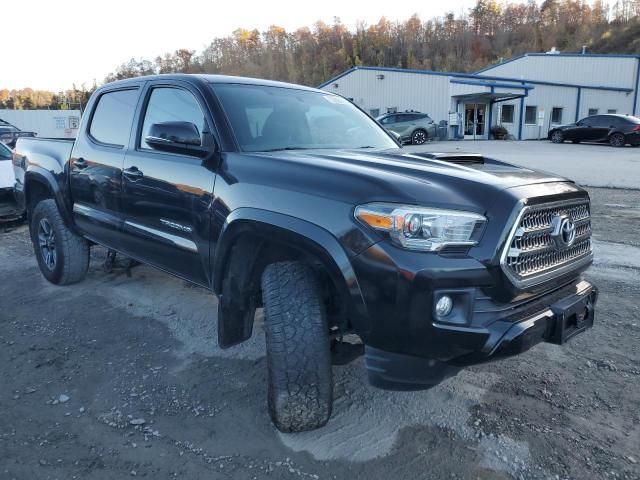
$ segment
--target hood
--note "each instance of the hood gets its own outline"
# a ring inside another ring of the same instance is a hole
[[[444,208],[464,208],[479,212],[485,211],[497,198],[500,192],[522,186],[550,183],[567,182],[566,178],[517,166],[475,154],[459,154],[410,153],[399,149],[386,150],[297,150],[244,154],[255,158],[255,165],[261,164],[261,172],[254,175],[266,175],[261,179],[255,178],[256,183],[263,183],[266,177],[271,185],[277,188],[293,188],[303,192],[358,204],[379,201],[413,204],[424,204]]]

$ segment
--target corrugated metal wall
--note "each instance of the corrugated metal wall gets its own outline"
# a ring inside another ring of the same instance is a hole
[[[583,56],[555,55],[550,54],[546,55],[528,55],[502,64],[481,72],[479,75],[509,77],[552,82],[625,88],[634,88],[635,77],[638,60],[633,57],[616,57],[612,56],[604,57],[587,55]]]
[[[398,111],[415,110],[429,114],[436,123],[442,120],[447,120],[450,106],[449,76],[425,75],[410,73],[367,70],[356,70],[324,86],[323,90],[341,95],[347,98],[352,98],[355,103],[366,111],[378,110],[380,114],[386,113],[387,109],[394,108]],[[383,79],[376,78],[383,74]]]
[[[552,125],[552,112],[554,108],[560,109],[558,123],[571,123],[593,112],[634,114],[634,98],[639,97],[636,112],[640,114],[640,95],[636,95],[636,89],[640,88],[638,72],[640,61],[634,57],[615,57],[555,55],[530,55],[495,67],[471,78],[436,73],[432,74],[383,70],[357,69],[327,85],[322,89],[350,98],[361,107],[373,115],[386,113],[390,108],[398,111],[415,110],[428,113],[436,123],[442,120],[449,120],[449,112],[457,109],[464,114],[464,104],[457,105],[456,96],[490,91],[490,86],[470,85],[450,82],[482,80],[482,76],[496,76],[534,81],[634,89],[628,92],[581,88],[562,86],[532,83],[533,87],[524,101],[523,113],[521,117],[519,99],[494,104],[492,108],[491,123],[487,128],[502,123],[500,114],[502,105],[514,105],[514,122],[504,125],[513,137],[525,139],[546,138],[548,130]],[[526,106],[536,107],[536,122],[526,122]],[[523,89],[495,87],[495,93],[521,93]],[[538,114],[539,110],[544,110],[543,126],[538,125]],[[578,95],[580,99],[577,113]]]

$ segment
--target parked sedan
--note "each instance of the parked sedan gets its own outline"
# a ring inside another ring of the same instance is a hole
[[[411,143],[415,145],[420,145],[436,136],[437,128],[433,120],[426,113],[412,112],[405,112],[401,113],[390,113],[377,117],[376,120],[386,129],[397,134],[400,138],[401,143]]]
[[[556,126],[549,130],[548,137],[553,143],[561,143],[567,140],[577,143],[582,141],[591,142],[608,142],[611,146],[618,147],[622,147],[628,144],[635,146],[640,146],[640,118],[628,115],[612,114],[601,114],[587,117],[573,124]]]

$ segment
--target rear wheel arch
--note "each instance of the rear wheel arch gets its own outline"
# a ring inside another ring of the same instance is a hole
[[[74,229],[74,225],[69,210],[66,205],[64,198],[55,180],[52,176],[50,172],[46,171],[43,172],[31,170],[26,172],[25,177],[25,207],[30,216],[37,204],[43,200],[50,198],[54,200],[60,214],[65,224],[70,228]]]
[[[255,309],[261,304],[260,285],[262,275],[267,266],[276,262],[297,261],[308,265],[316,272],[319,282],[325,290],[328,310],[332,323],[345,330],[350,327],[348,321],[349,317],[357,323],[359,317],[353,313],[361,312],[364,304],[358,305],[358,298],[362,298],[351,267],[339,266],[341,259],[333,250],[338,247],[348,263],[348,258],[335,239],[333,248],[323,244],[326,239],[314,238],[309,230],[317,232],[316,228],[330,236],[327,232],[305,221],[270,212],[247,211],[228,222],[219,240],[213,262],[213,290],[219,296],[218,317],[218,343],[224,348],[240,343],[251,336]],[[306,231],[301,231],[301,224],[310,229]],[[354,283],[357,290],[355,295],[356,301],[354,306]]]
[[[609,136],[608,140],[611,146],[618,147],[624,147],[626,143],[626,136],[622,133],[618,131],[613,131]]]

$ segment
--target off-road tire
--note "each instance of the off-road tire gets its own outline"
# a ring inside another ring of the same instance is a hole
[[[84,279],[89,265],[89,244],[84,238],[71,231],[65,224],[53,199],[45,199],[38,203],[31,214],[30,229],[31,237],[39,267],[44,277],[50,282],[57,285],[66,285],[78,282]],[[55,265],[51,268],[46,262],[40,246],[39,233],[39,227],[44,219],[52,229],[54,236],[54,248],[56,255]]]
[[[267,266],[261,280],[265,319],[268,377],[268,408],[273,423],[281,432],[297,432],[315,429],[326,424],[331,414],[333,389],[329,335],[324,306],[318,282],[312,270],[305,264],[298,262],[279,262]]]
[[[609,138],[609,142],[611,146],[618,148],[624,147],[626,143],[626,139],[624,135],[620,133],[613,133]]]

